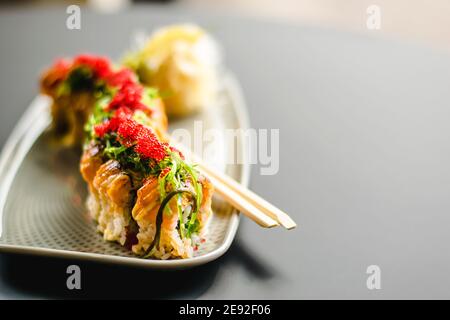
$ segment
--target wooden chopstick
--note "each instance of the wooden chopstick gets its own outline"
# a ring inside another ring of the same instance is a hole
[[[219,194],[234,207],[253,220],[262,226],[268,227],[272,227],[277,225],[281,225],[289,230],[294,229],[297,225],[288,215],[253,192],[240,184],[230,177],[210,167],[200,158],[185,148],[171,142],[172,146],[173,145],[187,155],[198,165],[200,170],[210,179]]]
[[[207,177],[211,182],[214,186],[217,193],[221,195],[225,200],[235,208],[248,217],[257,223],[261,226],[267,228],[271,228],[279,225],[279,223],[259,210],[249,202],[244,200],[240,195],[233,190],[229,188],[222,182],[206,172],[200,169]]]
[[[296,228],[296,223],[285,213],[250,190],[246,188],[228,176],[220,172],[214,170],[206,164],[198,159],[195,159],[200,169],[206,173],[209,177],[213,177],[219,181],[227,186],[230,190],[232,190],[237,193],[243,198],[261,211],[268,216],[276,221],[285,228],[289,230]]]

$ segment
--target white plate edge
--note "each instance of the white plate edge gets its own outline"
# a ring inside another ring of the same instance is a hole
[[[2,233],[3,212],[11,185],[18,170],[24,158],[36,140],[51,120],[47,116],[43,117],[42,114],[49,115],[42,111],[49,106],[49,98],[39,95],[32,102],[12,132],[5,145],[0,156],[0,238]],[[227,252],[234,240],[239,224],[239,213],[234,209],[227,231],[224,242],[213,251],[204,255],[188,259],[172,260],[154,260],[101,254],[66,250],[0,244],[0,251],[6,252],[42,255],[53,257],[62,257],[103,262],[117,263],[136,266],[148,267],[158,269],[162,268],[173,269],[187,268],[205,264],[217,259]],[[246,106],[241,87],[235,76],[228,70],[223,77],[224,88],[228,91],[233,103],[233,108],[237,118],[239,128],[246,130],[250,125]],[[249,164],[242,164],[240,172],[241,178],[240,183],[247,187],[249,183],[251,169]],[[40,126],[34,124],[32,133],[27,132],[32,123],[38,119],[42,121]],[[3,174],[7,167],[8,162],[12,164],[9,171]],[[241,145],[246,143],[241,134],[239,141]],[[248,148],[242,145],[242,153],[248,152]]]

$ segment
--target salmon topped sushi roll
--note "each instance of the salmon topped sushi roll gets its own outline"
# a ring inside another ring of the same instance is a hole
[[[84,147],[79,169],[88,186],[87,208],[99,231],[105,240],[118,242],[139,256],[158,259],[188,258],[193,256],[210,217],[213,188],[209,180],[198,172],[194,166],[186,161],[182,153],[171,146],[164,138],[167,128],[167,118],[164,111],[164,104],[155,89],[142,86],[132,71],[115,67],[105,58],[89,56],[80,56],[70,61],[56,63],[45,75],[42,81],[42,91],[53,98],[52,110],[55,134],[61,134],[65,145],[77,145],[82,138]],[[81,139],[78,132],[81,127],[83,133]],[[78,110],[83,110],[81,117]]]
[[[43,73],[40,83],[41,93],[50,97],[53,101],[51,108],[53,132],[59,144],[66,146],[81,146],[85,141],[85,126],[92,113],[95,104],[99,98],[105,95],[109,95],[126,82],[134,82],[136,77],[131,70],[114,66],[107,58],[103,57],[87,55],[80,55],[72,59],[59,59],[47,70]],[[155,89],[145,88],[151,99],[143,110],[147,112],[152,112],[151,122],[154,129],[160,135],[167,130],[167,119],[164,104]],[[122,95],[118,94],[115,102],[120,104]]]

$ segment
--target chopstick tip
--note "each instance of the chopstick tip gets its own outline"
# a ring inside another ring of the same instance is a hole
[[[292,220],[290,218],[290,221],[284,221],[282,224],[283,227],[289,231],[289,230],[293,230],[293,229],[297,228],[297,224]]]

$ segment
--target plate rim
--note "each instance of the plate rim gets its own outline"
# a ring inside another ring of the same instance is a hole
[[[208,263],[217,259],[227,252],[235,238],[239,223],[239,212],[233,208],[224,240],[216,249],[203,255],[186,259],[163,260],[147,259],[136,257],[128,257],[105,254],[37,247],[0,243],[0,252],[35,255],[59,258],[69,258],[99,262],[157,269],[180,269],[194,267]],[[49,98],[39,94],[34,98],[25,112],[19,120],[5,144],[0,155],[0,239],[2,235],[3,213],[11,186],[24,158],[36,140],[50,122],[50,117],[45,110],[49,104]],[[232,107],[236,115],[236,119],[239,129],[248,130],[250,126],[248,112],[240,84],[232,72],[228,71],[223,76],[223,88],[227,91],[233,102]],[[239,172],[241,184],[247,187],[249,183],[251,170],[250,164],[241,163]],[[241,135],[239,141],[244,158],[248,150],[245,139]],[[29,127],[37,120],[41,121],[40,126],[36,125],[32,133],[28,132]]]

